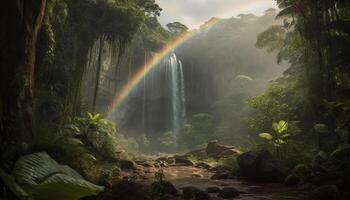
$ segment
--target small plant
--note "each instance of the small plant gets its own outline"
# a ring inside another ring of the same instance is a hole
[[[258,136],[263,139],[267,141],[274,146],[276,155],[280,157],[281,157],[280,150],[281,145],[285,144],[287,140],[291,135],[287,133],[287,131],[289,127],[289,123],[283,120],[278,121],[280,122],[276,122],[272,123],[272,127],[274,131],[274,133],[260,133]]]

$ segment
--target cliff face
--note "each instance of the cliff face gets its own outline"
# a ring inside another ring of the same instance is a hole
[[[261,49],[257,49],[255,46],[257,35],[273,24],[280,23],[275,21],[275,12],[267,12],[264,16],[258,17],[252,14],[244,15],[240,15],[240,18],[223,19],[213,25],[206,31],[193,38],[177,49],[178,58],[183,62],[185,73],[186,92],[188,112],[189,115],[200,112],[210,112],[214,102],[221,100],[230,93],[244,93],[247,97],[256,94],[264,89],[270,81],[281,75],[286,68],[286,66],[276,64],[276,53],[268,53]],[[241,74],[249,79],[247,83],[240,81]]]

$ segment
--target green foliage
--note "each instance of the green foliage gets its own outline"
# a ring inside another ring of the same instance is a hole
[[[231,155],[233,156],[229,156],[222,158],[220,158],[219,163],[225,167],[226,168],[233,172],[238,169],[237,156],[238,155]]]
[[[187,30],[188,32],[188,27],[185,25],[179,22],[171,22],[173,23],[169,23],[166,25],[169,30],[173,35],[174,36],[180,35],[186,32]]]
[[[99,114],[90,113],[88,112],[84,118],[76,118],[77,124],[80,130],[79,136],[83,141],[87,148],[93,152],[103,157],[108,159],[112,159],[116,158],[118,150],[118,144],[117,133],[115,125],[111,122],[105,119]]]
[[[45,153],[36,153],[21,157],[18,161],[17,160],[11,176],[1,170],[0,173],[1,177],[11,190],[21,199],[26,199],[27,195],[29,199],[38,200],[51,199],[56,200],[66,199],[69,200],[77,200],[85,196],[96,195],[102,191],[103,191],[103,187],[98,186],[84,180],[78,173],[68,166],[58,164],[58,163]]]
[[[291,135],[287,133],[286,133],[288,129],[288,122],[284,121],[285,120],[281,120],[278,122],[273,122],[272,124],[275,134],[273,135],[269,133],[262,133],[258,135],[259,137],[271,142],[277,147],[281,145],[286,143],[286,141]]]

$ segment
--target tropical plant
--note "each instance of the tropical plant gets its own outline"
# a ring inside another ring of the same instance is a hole
[[[86,146],[90,150],[95,153],[104,157],[114,159],[118,151],[117,146],[118,146],[117,137],[117,133],[115,125],[111,122],[105,119],[104,119],[102,115],[93,113],[87,112],[86,116],[81,118],[76,118],[76,123],[81,131],[79,136]]]
[[[11,174],[8,174],[1,169],[0,170],[0,177],[11,191],[20,199],[45,200],[49,199],[56,200],[78,200],[82,197],[96,195],[101,192],[105,188],[93,184],[87,181],[79,174],[74,170],[68,166],[59,164],[46,153],[41,152],[24,156],[20,158],[17,161]]]
[[[274,129],[274,134],[268,133],[261,133],[260,132],[259,137],[264,139],[272,143],[273,145],[278,147],[279,146],[285,143],[285,140],[291,135],[285,132],[288,130],[288,122],[281,120],[282,121],[272,123],[273,131]]]

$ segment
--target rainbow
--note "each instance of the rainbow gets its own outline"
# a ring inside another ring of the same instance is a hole
[[[138,68],[138,69],[132,76],[125,85],[116,95],[112,102],[108,107],[108,113],[107,111],[108,118],[113,113],[119,109],[119,108],[127,98],[133,90],[133,89],[137,87],[143,78],[166,56],[180,45],[197,34],[206,29],[210,26],[220,21],[220,19],[216,18],[212,18],[200,28],[183,34],[179,36],[174,39],[167,45],[157,52],[142,66]]]

